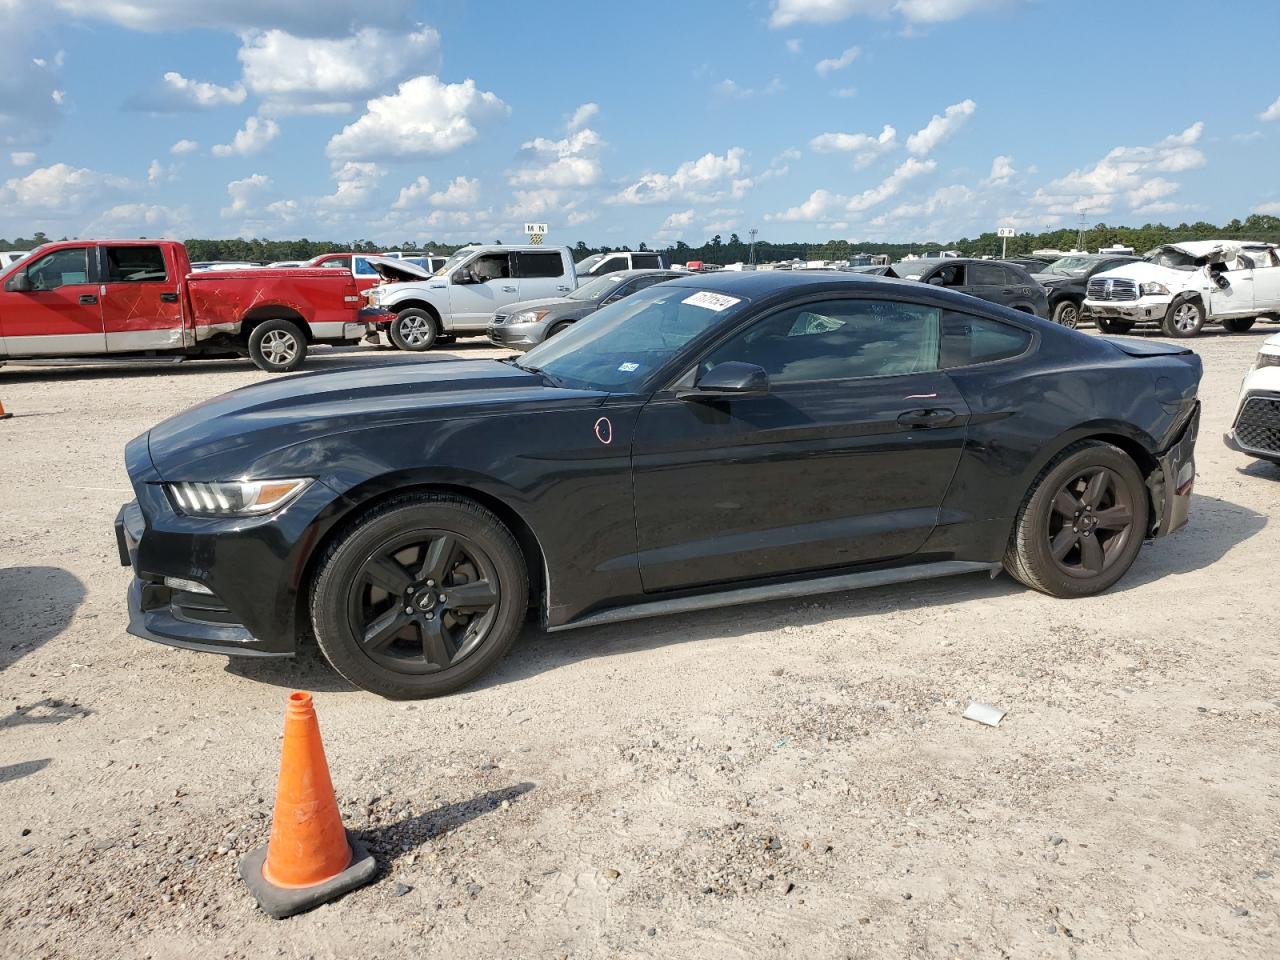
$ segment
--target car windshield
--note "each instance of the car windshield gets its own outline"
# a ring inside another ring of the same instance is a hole
[[[679,285],[659,284],[608,305],[527,353],[515,363],[519,367],[548,375],[558,385],[571,388],[625,393],[634,390],[689,343],[715,325],[738,314],[748,302],[740,298]]]
[[[576,271],[580,274],[588,273],[593,267],[603,259],[603,254],[598,253],[589,256],[583,260],[575,264]]]
[[[1174,248],[1167,247],[1159,247],[1147,252],[1145,259],[1155,265],[1179,270],[1192,271],[1197,267],[1196,258]]]
[[[1046,267],[1042,273],[1070,277],[1083,277],[1087,272],[1097,261],[1091,258],[1074,256],[1061,257]]]
[[[466,248],[458,251],[447,259],[443,265],[433,274],[438,277],[444,277],[463,262],[472,256],[475,252],[474,248]]]
[[[596,300],[603,299],[625,279],[617,274],[609,274],[602,277],[596,278],[584,284],[569,294],[568,298],[578,300]]]
[[[917,279],[927,270],[938,263],[938,259],[919,259],[910,261],[902,261],[892,264],[892,268],[899,278],[908,279]]]

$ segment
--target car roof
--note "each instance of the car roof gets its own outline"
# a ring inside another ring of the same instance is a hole
[[[683,274],[669,282],[670,286],[698,289],[755,299],[782,292],[803,292],[808,289],[818,292],[836,289],[859,290],[871,292],[886,290],[886,284],[898,287],[908,287],[914,292],[920,291],[923,285],[910,281],[837,271],[811,272],[776,271],[732,272],[718,271],[710,274]]]
[[[658,274],[669,274],[674,277],[686,277],[690,275],[682,271],[676,271],[666,268],[635,268],[619,271],[613,271],[600,276],[605,277],[632,278],[634,277]]]

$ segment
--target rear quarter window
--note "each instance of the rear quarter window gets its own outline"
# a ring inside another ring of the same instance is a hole
[[[564,266],[561,254],[554,252],[517,252],[515,256],[517,272],[517,276],[523,278],[553,278],[562,276],[564,272]]]
[[[948,311],[943,318],[941,344],[941,367],[945,369],[988,363],[1020,356],[1031,346],[1032,334],[1018,327],[986,318]]]

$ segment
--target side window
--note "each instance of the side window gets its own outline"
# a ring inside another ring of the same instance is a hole
[[[1023,286],[1034,285],[1029,276],[1025,275],[1021,269],[1006,265],[1001,269],[1004,276],[1003,284],[1008,285]]]
[[[980,285],[996,286],[1005,284],[1005,270],[1001,265],[992,263],[976,263],[968,265],[969,285],[975,286]]]
[[[88,283],[88,265],[87,248],[70,248],[56,251],[43,256],[29,265],[26,272],[32,284],[33,290],[40,291],[53,290],[65,285]]]
[[[961,264],[951,264],[940,268],[931,276],[929,282],[934,282],[935,278],[941,280],[940,285],[946,287],[962,287],[966,285],[966,267]]]
[[[377,272],[365,257],[357,257],[354,257],[354,268],[353,273],[358,276],[364,276],[368,277],[377,276]]]
[[[561,255],[555,252],[516,252],[515,257],[518,276],[522,278],[553,278],[562,276],[564,272],[564,267]]]
[[[659,256],[655,254],[643,253],[639,253],[632,256],[632,262],[633,268],[640,269],[656,269],[661,267],[661,262]]]
[[[849,299],[819,302],[785,309],[755,324],[716,349],[703,363],[704,371],[729,360],[750,363],[764,368],[774,383],[802,382],[888,376],[935,371],[938,363],[940,314],[934,307],[900,302]]]
[[[612,256],[605,259],[594,272],[594,276],[599,276],[629,268],[628,262],[625,256]]]
[[[107,274],[106,283],[126,282],[163,282],[168,278],[162,249],[157,246],[106,247]]]
[[[1030,345],[1031,335],[1022,329],[996,321],[960,313],[948,312],[944,315],[942,324],[941,367],[946,369],[996,361],[1022,355]]]
[[[470,263],[468,268],[480,283],[492,280],[510,278],[511,274],[509,256],[505,254],[489,254],[478,257]]]
[[[636,278],[628,292],[634,292],[665,281],[672,278],[664,274],[655,274]]]

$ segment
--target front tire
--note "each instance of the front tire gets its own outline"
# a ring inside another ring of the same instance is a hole
[[[549,331],[544,339],[545,340],[555,337],[564,332],[574,325],[571,320],[555,324]]]
[[[1064,299],[1053,308],[1051,320],[1058,324],[1073,329],[1078,329],[1081,317],[1079,304],[1069,299]]]
[[[1101,317],[1097,317],[1094,322],[1101,333],[1109,335],[1124,335],[1130,333],[1133,328],[1134,323],[1126,321],[1114,320]]]
[[[249,335],[248,350],[251,360],[259,369],[273,373],[286,373],[294,370],[303,363],[307,354],[307,341],[300,328],[291,321],[283,319],[270,319],[256,326]]]
[[[512,534],[493,513],[471,500],[442,494],[401,495],[375,508],[324,552],[311,591],[311,619],[318,645],[334,669],[356,686],[391,699],[416,699],[445,695],[467,685],[496,665],[517,637],[527,609],[528,579],[522,553]]]
[[[389,337],[395,346],[403,351],[422,352],[430,349],[435,343],[440,334],[440,327],[437,319],[431,312],[418,308],[406,308],[398,313],[389,325],[388,332]]]
[[[1121,578],[1137,557],[1148,526],[1149,505],[1144,481],[1134,461],[1118,447],[1098,441],[1083,441],[1068,448],[1041,471],[1019,510],[1003,564],[1010,575],[1032,589],[1060,598],[1083,597],[1103,592]]]
[[[1184,300],[1171,306],[1164,319],[1162,326],[1165,333],[1171,337],[1180,338],[1187,338],[1196,336],[1201,332],[1205,319],[1204,308],[1198,300]]]
[[[1226,331],[1234,333],[1241,333],[1246,332],[1254,326],[1256,318],[1228,318],[1222,320],[1222,326]]]

